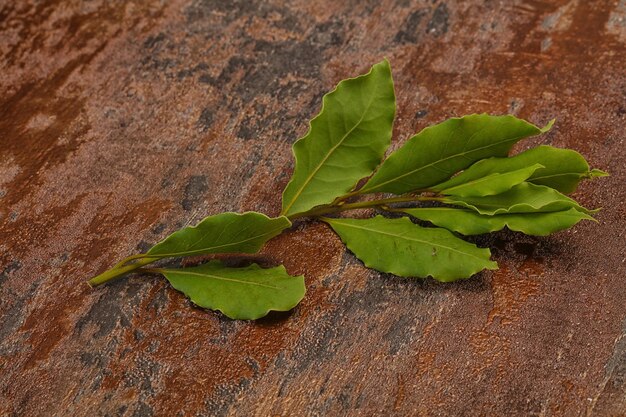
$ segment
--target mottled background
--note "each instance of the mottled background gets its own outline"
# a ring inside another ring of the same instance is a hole
[[[626,416],[626,143],[626,0],[255,1],[86,1],[0,0],[0,414],[32,416],[298,416],[303,415]],[[558,122],[550,134],[521,143],[517,150],[541,143],[576,149],[613,176],[583,185],[575,195],[585,206],[602,207],[597,223],[587,222],[545,239],[502,232],[479,241],[490,246],[502,269],[478,275],[465,282],[443,285],[430,280],[403,279],[365,269],[323,224],[301,224],[270,243],[261,256],[270,262],[283,262],[291,274],[305,273],[309,290],[303,303],[290,314],[276,314],[258,322],[238,322],[195,308],[157,276],[136,276],[92,291],[84,282],[122,257],[143,250],[180,227],[221,211],[259,210],[273,216],[279,212],[280,196],[293,168],[290,145],[307,130],[307,120],[319,111],[322,95],[342,79],[362,73],[385,56],[392,62],[398,100],[393,149],[421,128],[451,116],[477,112],[512,113],[541,125],[555,117]]]

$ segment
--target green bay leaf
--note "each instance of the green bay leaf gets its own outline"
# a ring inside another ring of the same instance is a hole
[[[145,254],[144,258],[157,258],[185,256],[200,254],[223,253],[257,253],[265,242],[281,233],[285,229],[290,227],[291,223],[286,217],[270,218],[263,214],[255,212],[247,212],[242,214],[227,212],[207,217],[195,226],[186,227],[175,232],[154,246]]]
[[[592,217],[574,208],[562,211],[541,213],[528,213],[491,215],[482,215],[470,210],[442,207],[434,207],[432,208],[413,208],[393,210],[403,212],[421,220],[428,221],[436,225],[464,235],[471,235],[482,234],[500,230],[506,226],[511,230],[537,236],[546,236],[554,232],[561,231],[573,226],[582,220],[594,220]]]
[[[452,187],[497,173],[505,173],[525,168],[537,164],[542,164],[542,168],[538,169],[528,178],[528,182],[550,187],[567,194],[573,192],[581,180],[598,176],[604,176],[608,174],[598,170],[589,170],[589,166],[585,159],[578,152],[568,149],[563,149],[542,145],[506,158],[499,158],[495,157],[482,160],[477,162],[459,174],[444,183],[431,188],[436,191],[449,187]]]
[[[326,218],[322,219],[329,224],[347,246],[367,267],[405,277],[424,277],[431,276],[440,281],[446,282],[469,277],[484,269],[497,269],[497,264],[490,260],[490,249],[479,248],[455,236],[447,230],[439,228],[425,228],[412,223],[408,218],[390,219],[380,216],[368,219]]]
[[[567,210],[574,208],[577,210],[588,214],[592,212],[579,205],[576,201],[549,187],[524,182],[513,187],[509,190],[501,194],[481,197],[472,197],[446,196],[439,199],[440,202],[461,206],[475,211],[484,215],[495,215],[509,213],[522,213],[551,212]]]
[[[505,157],[513,145],[522,139],[545,132],[552,126],[552,122],[542,129],[511,115],[495,116],[484,114],[476,114],[457,118],[452,118],[439,124],[427,127],[411,138],[399,149],[391,154],[358,193],[388,192],[396,194],[402,194],[413,191],[426,189],[447,179],[457,172],[468,167],[478,160],[494,156]]]
[[[389,63],[385,60],[373,66],[369,73],[358,77],[341,81],[333,91],[324,96],[322,110],[311,122],[308,133],[294,144],[295,167],[293,175],[283,194],[282,214],[288,216],[306,211],[318,205],[330,203],[336,198],[350,191],[360,179],[370,174],[375,167],[379,164],[390,141],[395,110],[395,97],[392,77]]]
[[[288,311],[295,307],[303,298],[306,290],[303,276],[294,277],[287,274],[283,266],[264,269],[255,264],[246,267],[234,268],[227,267],[217,260],[199,266],[179,269],[158,269],[166,277],[173,287],[188,296],[194,304],[204,308],[220,311],[228,317],[233,319],[252,320],[260,318],[266,315],[271,311]]]
[[[474,178],[469,178],[465,181],[451,186],[446,182],[432,188],[434,190],[446,195],[451,195],[465,197],[479,197],[491,195],[500,194],[523,182],[533,175],[534,172],[543,167],[541,164],[535,164],[530,166],[506,172],[498,173],[492,173],[487,175]],[[471,167],[453,179],[454,180],[470,171]]]

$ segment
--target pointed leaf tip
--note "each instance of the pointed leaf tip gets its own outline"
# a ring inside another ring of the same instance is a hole
[[[543,128],[540,129],[541,133],[545,133],[551,130],[556,121],[556,118],[552,118]]]
[[[592,169],[588,174],[588,178],[606,177],[611,175],[609,173],[599,169]]]

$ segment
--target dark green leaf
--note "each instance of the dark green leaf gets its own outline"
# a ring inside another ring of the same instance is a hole
[[[156,258],[185,256],[197,254],[224,253],[256,253],[266,241],[279,234],[292,224],[286,217],[270,218],[261,213],[249,212],[241,214],[228,212],[207,217],[195,226],[184,228],[172,234],[162,241],[151,248],[146,254],[145,258]]]
[[[550,129],[552,122],[542,129],[509,115],[503,116],[492,116],[485,114],[479,114],[450,119],[442,123],[426,128],[408,140],[406,144],[389,156],[359,193],[386,192],[400,194],[428,188],[449,178],[457,172],[468,167],[478,160],[494,156],[506,156],[513,145],[521,139],[542,133]]]
[[[466,197],[479,197],[498,194],[502,193],[523,182],[539,169],[544,167],[538,163],[530,166],[506,172],[498,173],[493,173],[483,176],[473,178],[467,174],[471,172],[471,167],[449,182],[463,176],[462,182],[450,186],[447,182],[434,187],[433,190],[438,191],[442,194]]]
[[[452,187],[497,173],[505,173],[521,169],[537,164],[543,165],[542,169],[537,169],[527,181],[540,185],[548,186],[566,194],[574,191],[581,179],[608,175],[600,170],[589,170],[589,166],[583,157],[578,153],[569,149],[562,149],[541,145],[511,157],[505,158],[490,158],[479,161],[458,175],[442,184],[431,188],[435,190],[441,190],[447,187]]]
[[[287,274],[283,266],[267,269],[263,269],[255,264],[247,267],[237,268],[230,268],[225,266],[218,261],[213,261],[199,266],[180,269],[167,269],[159,270],[169,281],[173,287],[188,296],[196,305],[213,310],[218,310],[232,319],[254,320],[267,315],[270,310],[279,311],[287,311],[295,307],[304,296],[306,290],[303,276],[292,277]]]
[[[484,269],[497,269],[497,264],[490,260],[490,249],[482,249],[460,239],[445,229],[421,227],[412,223],[408,218],[389,219],[379,216],[368,219],[326,218],[322,219],[331,226],[351,251],[367,266],[376,270],[406,277],[424,277],[431,276],[436,279],[445,282],[468,277]]]
[[[283,206],[282,213],[287,216],[306,211],[316,206],[332,202],[336,198],[350,191],[360,179],[370,174],[379,163],[390,141],[395,110],[395,100],[393,84],[389,63],[385,60],[373,66],[368,74],[340,82],[334,91],[324,96],[322,110],[310,123],[310,128],[307,134],[292,146],[296,162],[293,176],[283,194]]]
[[[582,220],[594,220],[592,217],[573,208],[563,211],[540,213],[503,214],[492,216],[479,214],[469,210],[444,207],[399,209],[401,211],[422,220],[428,221],[436,225],[464,235],[473,235],[487,233],[500,230],[507,226],[510,230],[522,232],[529,235],[545,236],[558,231],[567,229]]]
[[[524,182],[501,194],[482,197],[469,197],[447,196],[439,200],[444,203],[457,205],[474,210],[479,213],[485,215],[493,215],[509,213],[522,213],[551,212],[567,210],[573,208],[588,214],[591,212],[577,204],[577,202],[553,189],[548,187]]]

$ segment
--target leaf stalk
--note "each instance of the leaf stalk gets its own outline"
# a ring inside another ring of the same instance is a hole
[[[103,284],[113,280],[138,269],[142,267],[158,260],[157,258],[142,258],[131,264],[126,264],[127,260],[126,259],[118,264],[123,266],[117,266],[110,269],[90,279],[88,283],[91,287],[95,287]]]
[[[408,196],[394,197],[367,201],[363,201],[351,203],[345,203],[343,198],[337,202],[326,205],[319,206],[307,211],[288,216],[289,220],[293,221],[293,220],[305,217],[318,217],[350,210],[363,209],[369,208],[384,207],[389,204],[409,202],[437,201],[441,201],[441,197],[431,196],[413,196]],[[350,194],[345,195],[349,196]]]

